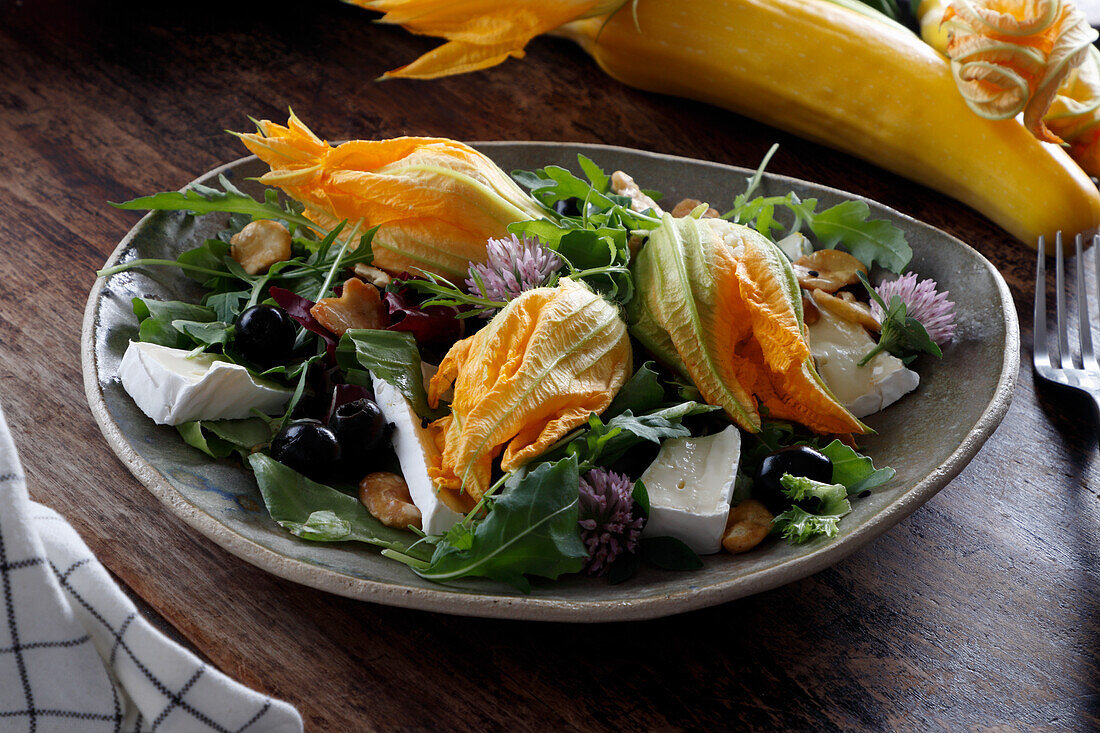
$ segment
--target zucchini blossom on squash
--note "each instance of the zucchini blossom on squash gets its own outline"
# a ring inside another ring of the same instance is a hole
[[[760,405],[770,417],[795,421],[819,433],[863,433],[866,429],[829,391],[814,368],[803,324],[801,293],[789,261],[775,245],[753,229],[719,219],[673,218],[666,214],[631,264],[637,293],[627,306],[631,333],[663,362],[693,382],[708,403],[722,407],[734,422],[751,433],[761,428]]]
[[[508,224],[543,216],[543,209],[486,156],[458,141],[436,138],[403,137],[376,141],[355,140],[334,147],[317,137],[292,112],[286,127],[265,120],[258,123],[259,132],[238,135],[247,148],[271,167],[271,171],[260,178],[261,183],[278,187],[305,206],[305,215],[325,229],[333,229],[341,220],[362,221],[365,228],[381,225],[372,243],[375,265],[392,273],[428,271],[460,284],[471,262],[485,262],[488,238],[507,236]]]
[[[430,382],[428,400],[434,408],[451,383],[455,389],[450,413],[429,426],[441,453],[437,463],[428,472],[439,487],[468,493],[476,500],[489,488],[492,460],[503,452],[501,467],[505,472],[521,467],[589,418],[589,414],[605,410],[632,371],[632,355],[626,326],[616,307],[581,283],[565,278],[555,287],[530,289],[508,303],[481,331],[453,345]]]
[[[449,41],[407,65],[385,74],[383,78],[410,78],[427,79],[479,70],[499,64],[510,57],[523,58],[525,46],[532,38],[576,19],[602,15],[620,9],[628,0],[476,0],[460,3],[453,0],[346,0],[352,4],[385,14],[380,23],[400,25],[415,34],[439,36]]]
[[[956,85],[968,105],[979,115],[990,119],[1009,119],[1023,112],[1023,123],[1039,139],[1050,143],[1073,142],[1077,137],[1075,126],[1065,122],[1068,111],[1079,121],[1084,108],[1091,106],[1092,92],[1071,76],[1082,64],[1095,66],[1095,50],[1090,46],[1098,37],[1073,0],[922,0],[917,9],[923,39],[949,58]]]

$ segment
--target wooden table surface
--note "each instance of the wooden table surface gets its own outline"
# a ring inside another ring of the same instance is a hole
[[[436,43],[372,23],[374,15],[333,1],[300,4],[297,10],[259,2],[99,3],[0,0],[0,191],[0,398],[23,458],[32,496],[68,517],[107,566],[222,671],[300,707],[309,730],[522,729],[1065,730],[1100,726],[1100,571],[1100,472],[1094,415],[1081,401],[1035,383],[1029,366],[1033,257],[985,219],[949,199],[866,164],[724,111],[632,90],[604,77],[588,58],[564,40],[540,39],[530,45],[528,58],[478,74],[427,83],[371,80]],[[1020,313],[1025,355],[1014,402],[1002,426],[960,476],[907,520],[837,566],[797,583],[716,608],[645,623],[586,626],[468,619],[366,604],[320,593],[270,576],[220,549],[175,518],[125,470],[102,439],[84,400],[79,354],[82,311],[96,269],[137,218],[105,203],[178,186],[244,151],[223,129],[247,129],[247,116],[284,120],[288,105],[327,139],[423,134],[458,138],[603,142],[753,167],[774,141],[782,146],[769,169],[869,196],[960,237],[990,258],[1008,279]]]

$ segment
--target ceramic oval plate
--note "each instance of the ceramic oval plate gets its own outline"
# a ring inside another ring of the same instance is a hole
[[[1004,281],[990,263],[960,240],[868,200],[874,217],[889,219],[904,230],[914,251],[912,270],[938,281],[955,301],[961,328],[941,360],[921,358],[919,390],[865,421],[878,432],[863,444],[878,466],[894,466],[897,478],[871,496],[854,502],[853,512],[841,522],[839,537],[796,546],[772,540],[745,555],[711,555],[697,572],[673,572],[644,568],[634,579],[613,587],[604,580],[572,575],[555,582],[537,580],[529,596],[494,582],[470,580],[444,586],[430,583],[364,545],[311,543],[289,535],[268,518],[251,473],[230,461],[214,461],[184,443],[174,428],[154,425],[123,391],[117,375],[121,355],[138,330],[130,298],[196,299],[201,293],[173,267],[130,271],[96,282],[90,295],[83,325],[82,357],[87,397],[94,415],[113,450],[142,483],[182,519],[226,550],[272,573],[318,589],[368,601],[463,615],[584,622],[653,618],[721,603],[800,579],[837,562],[903,519],[956,476],[1000,423],[1010,403],[1018,367],[1019,337],[1015,310]],[[556,164],[576,170],[576,153],[583,152],[606,170],[622,169],[675,202],[683,197],[708,198],[716,207],[729,206],[751,170],[621,148],[593,145],[494,142],[477,145],[506,170]],[[106,266],[137,257],[171,259],[217,232],[224,219],[158,211],[143,218],[115,249]],[[803,198],[816,197],[826,206],[858,197],[795,179],[766,175],[760,194],[779,195],[792,190]],[[248,191],[259,187],[245,179],[261,175],[267,167],[251,156],[206,173],[196,182],[209,183],[222,173]]]

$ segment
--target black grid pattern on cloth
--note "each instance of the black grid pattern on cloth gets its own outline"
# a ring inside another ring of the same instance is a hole
[[[179,690],[173,691],[149,670],[140,660],[125,640],[125,635],[137,613],[130,613],[117,629],[110,625],[107,621],[69,582],[70,575],[79,568],[91,562],[91,557],[74,563],[62,573],[51,561],[49,564],[63,589],[93,617],[115,639],[109,659],[113,668],[120,648],[152,686],[165,697],[167,703],[148,731],[153,733],[176,708],[183,710],[208,729],[220,733],[241,733],[261,719],[272,706],[268,699],[254,717],[239,728],[233,731],[217,723],[185,700],[186,695],[205,672],[207,666],[203,662],[196,672]],[[116,732],[121,729],[122,713],[116,691],[115,696],[115,708],[117,712]],[[144,720],[140,715],[137,722],[137,730],[142,730]]]
[[[9,720],[15,718],[26,718],[29,733],[36,733],[39,718],[62,718],[76,720],[114,722],[116,733],[121,729],[123,713],[116,694],[114,714],[93,713],[70,710],[37,707],[27,668],[26,652],[38,649],[75,647],[91,642],[91,636],[86,634],[76,638],[22,643],[10,574],[19,570],[45,564],[49,561],[43,557],[34,557],[11,562],[8,557],[3,532],[0,532],[0,592],[3,596],[4,611],[11,645],[0,649],[0,656],[13,655],[24,695],[25,709],[0,711],[0,720]],[[16,473],[0,474],[0,484],[23,479]]]

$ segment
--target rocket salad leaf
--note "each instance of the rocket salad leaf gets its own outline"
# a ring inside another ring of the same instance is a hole
[[[315,541],[357,541],[404,553],[424,557],[422,548],[410,546],[408,533],[387,527],[372,516],[357,498],[311,480],[262,453],[253,453],[248,460],[254,472],[266,506],[273,520],[296,536]]]
[[[589,554],[579,536],[578,513],[579,472],[576,458],[570,457],[554,463],[543,463],[530,472],[520,472],[509,478],[502,493],[492,501],[492,511],[471,531],[461,522],[437,544],[430,563],[410,565],[421,577],[438,582],[446,582],[473,576],[487,577],[510,584],[525,593],[530,592],[530,581],[524,576],[533,575],[555,579],[561,574],[579,572]]]

